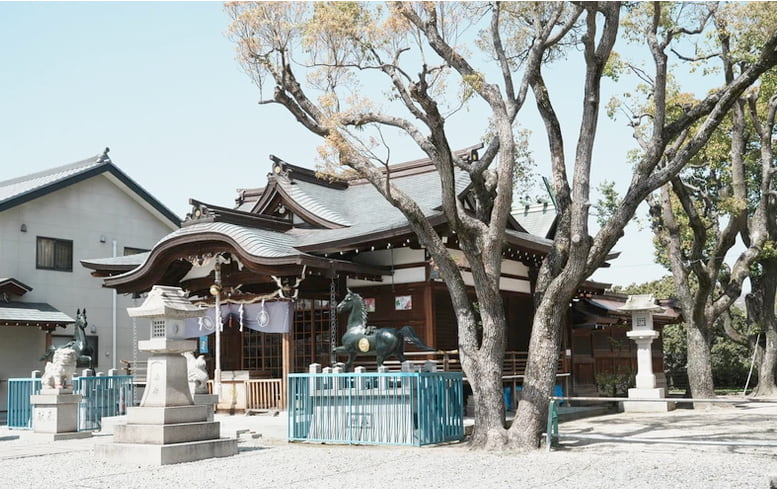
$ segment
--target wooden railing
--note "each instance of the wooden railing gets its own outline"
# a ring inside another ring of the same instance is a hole
[[[282,379],[253,379],[244,381],[246,386],[246,411],[255,411],[280,410],[283,406],[282,398],[283,388],[283,383]]]
[[[463,370],[462,369],[458,350],[451,350],[443,351],[442,350],[435,352],[404,352],[407,359],[417,364],[422,365],[426,360],[436,361],[438,370],[458,372]],[[505,353],[502,371],[502,376],[506,379],[513,379],[524,375],[528,356],[528,352],[524,351],[509,351]],[[356,365],[365,366],[370,372],[376,370],[376,359],[369,357],[358,357],[356,361]],[[400,369],[400,362],[394,358],[383,363],[392,370]],[[558,373],[566,373],[565,365],[561,356],[559,356]],[[342,361],[344,357],[337,358]]]
[[[135,364],[129,361],[123,360],[119,360],[123,365],[121,369],[125,375],[133,375],[133,383],[138,384],[146,384],[147,366],[147,361],[140,361]]]

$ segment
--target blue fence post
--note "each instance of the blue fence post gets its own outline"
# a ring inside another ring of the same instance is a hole
[[[546,450],[550,452],[554,442],[554,438],[558,438],[558,404],[555,399],[551,399],[549,403],[546,432]]]

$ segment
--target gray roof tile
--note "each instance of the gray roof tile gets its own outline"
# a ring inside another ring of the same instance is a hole
[[[41,189],[66,179],[75,175],[92,169],[104,164],[106,160],[100,160],[101,154],[90,158],[66,165],[0,182],[0,204],[33,191]]]
[[[38,303],[12,302],[0,302],[0,324],[17,323],[22,326],[27,325],[34,325],[42,323],[53,324],[67,324],[76,322],[72,318],[46,303]]]
[[[155,248],[163,243],[182,236],[206,233],[212,233],[224,236],[232,240],[248,253],[255,256],[268,258],[292,256],[300,254],[294,247],[294,236],[278,232],[241,226],[222,222],[205,222],[183,227],[167,235],[155,245]]]

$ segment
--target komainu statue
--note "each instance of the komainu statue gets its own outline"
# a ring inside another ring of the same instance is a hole
[[[187,358],[188,381],[192,395],[197,394],[208,394],[208,387],[207,383],[209,379],[206,367],[205,357],[201,355],[195,358],[192,352],[186,352],[182,354]]]
[[[72,378],[76,370],[77,353],[74,348],[59,348],[54,351],[52,361],[47,362],[42,378],[41,377],[42,388],[65,388],[72,387]]]

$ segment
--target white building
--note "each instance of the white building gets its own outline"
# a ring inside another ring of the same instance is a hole
[[[138,302],[128,295],[114,295],[114,290],[101,287],[101,281],[90,276],[90,271],[79,264],[80,260],[101,256],[125,256],[130,269],[137,265],[142,255],[134,255],[151,249],[160,238],[179,227],[180,219],[114,165],[108,156],[107,149],[103,154],[42,172],[0,182],[0,411],[6,411],[8,378],[29,377],[31,370],[43,369],[44,363],[40,359],[49,345],[60,345],[71,339],[77,309],[87,309],[87,333],[89,342],[96,348],[96,370],[106,372],[111,368],[122,368],[121,360],[132,360],[134,347],[133,325],[125,310]],[[136,329],[141,340],[148,336],[147,328],[141,326]]]

